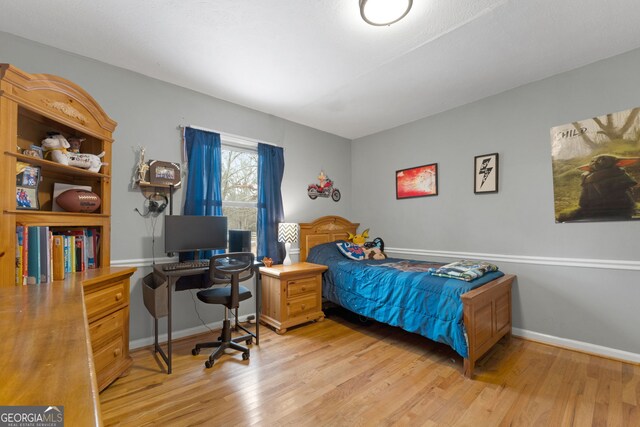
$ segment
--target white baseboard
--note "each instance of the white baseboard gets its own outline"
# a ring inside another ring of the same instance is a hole
[[[569,339],[557,337],[517,328],[512,328],[513,335],[534,341],[573,350],[618,360],[640,364],[640,354],[633,353],[621,350],[606,347],[584,342],[577,341]]]
[[[176,331],[173,331],[172,336],[172,341],[178,339],[208,332],[210,332],[206,326],[203,325],[199,325],[194,327]],[[131,350],[144,347],[150,346],[154,344],[154,336],[143,338],[130,341],[129,346]],[[221,330],[223,321],[215,321],[206,325],[213,330]],[[239,317],[240,322],[246,322],[248,317],[253,315],[255,319],[255,313],[250,313]],[[165,333],[159,335],[159,342],[163,343],[167,341],[167,334]],[[165,319],[159,320],[164,323]]]

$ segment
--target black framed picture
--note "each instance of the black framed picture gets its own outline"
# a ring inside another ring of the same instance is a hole
[[[489,193],[498,193],[499,153],[494,153],[477,156],[474,157],[474,193],[478,194]]]
[[[163,185],[179,187],[181,183],[180,165],[176,163],[154,160],[149,162],[149,182],[153,185]]]
[[[22,209],[39,210],[38,189],[40,181],[40,167],[30,165],[22,162],[17,162],[16,187],[16,209]]]
[[[396,171],[396,199],[401,199],[421,197],[434,196],[438,195],[438,163],[431,164],[414,167]]]

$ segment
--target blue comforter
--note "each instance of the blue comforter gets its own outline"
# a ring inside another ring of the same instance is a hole
[[[325,243],[312,248],[307,258],[308,262],[326,265],[330,268],[323,274],[323,297],[353,312],[424,336],[435,341],[447,344],[463,357],[468,357],[468,348],[463,321],[463,306],[460,298],[461,294],[478,287],[503,275],[500,271],[492,272],[470,282],[434,276],[422,271],[435,264],[427,262],[395,259],[354,261],[346,258],[339,251],[335,243]]]

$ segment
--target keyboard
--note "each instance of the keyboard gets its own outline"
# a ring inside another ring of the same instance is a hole
[[[164,271],[189,270],[192,269],[200,269],[209,268],[209,260],[199,260],[197,261],[187,261],[171,263],[161,265],[161,269]]]

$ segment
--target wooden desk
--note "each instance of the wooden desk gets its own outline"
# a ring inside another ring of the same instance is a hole
[[[162,264],[158,264],[153,267],[155,272],[166,279],[168,283],[167,290],[167,344],[166,342],[167,351],[165,352],[159,342],[158,329],[158,318],[154,318],[154,351],[160,355],[164,361],[167,367],[167,374],[172,374],[172,290],[175,286],[178,279],[182,277],[197,275],[208,273],[209,267],[192,269],[170,270],[166,271],[162,269]],[[256,345],[259,345],[259,326],[260,320],[261,298],[260,294],[261,289],[259,268],[263,265],[262,262],[255,262],[254,266],[256,273],[256,295],[255,299],[256,305],[256,330],[255,334],[244,330],[254,336]],[[236,327],[238,323],[236,316]]]
[[[72,282],[64,285],[60,283],[6,288],[0,288],[0,365],[2,369],[2,384],[0,388],[0,404],[10,406],[34,405],[49,406],[64,406],[65,425],[102,425],[97,385],[83,300],[82,283]]]
[[[69,274],[65,280],[40,285],[0,287],[0,366],[2,370],[2,378],[0,384],[0,406],[64,406],[64,424],[85,426],[102,425],[100,410],[98,385],[88,319],[97,318],[103,313],[115,313],[122,308],[117,304],[109,304],[108,291],[104,291],[109,284],[125,282],[128,293],[128,281],[135,268],[102,268],[81,273]],[[115,364],[111,362],[101,371],[104,381],[112,381],[118,376],[113,372]],[[111,335],[103,340],[103,334],[97,333],[96,350],[100,353],[99,341],[109,342]],[[95,301],[85,302],[87,295],[99,295],[100,305]],[[126,362],[123,354],[115,361],[121,366]],[[128,301],[128,295],[119,296],[115,293],[114,298]],[[128,314],[127,310],[126,337],[128,342]],[[104,321],[96,325],[108,323]]]

